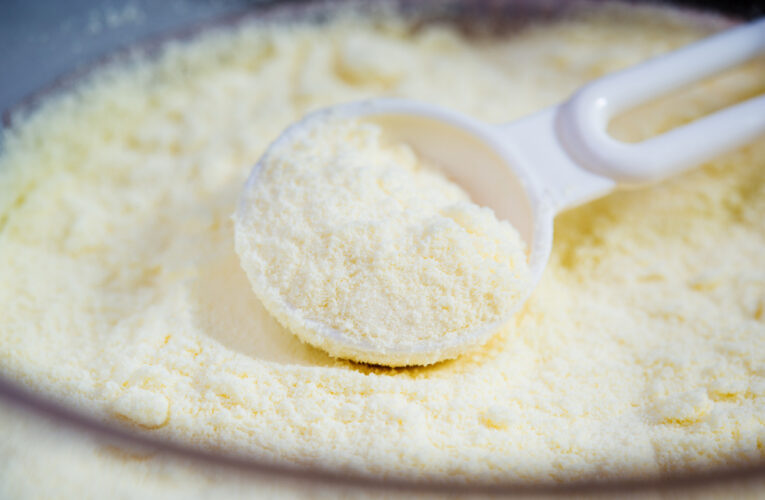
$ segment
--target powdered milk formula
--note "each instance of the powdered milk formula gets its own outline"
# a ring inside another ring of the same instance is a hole
[[[498,220],[491,209],[473,204],[465,192],[378,123],[321,115],[309,121],[296,137],[274,144],[259,162],[244,189],[235,220],[236,249],[254,290],[269,312],[300,338],[338,357],[391,366],[422,365],[453,358],[477,344],[476,333],[489,328],[489,334],[477,338],[485,342],[526,298],[531,283],[524,242],[511,223]],[[346,340],[338,339],[316,328],[335,330]]]
[[[257,301],[234,250],[233,213],[248,170],[282,129],[313,108],[365,97],[395,95],[437,103],[494,123],[513,119],[560,101],[583,82],[710,34],[714,27],[656,7],[604,7],[496,37],[470,38],[443,24],[412,27],[403,20],[332,20],[320,25],[244,25],[171,44],[155,58],[102,69],[79,88],[46,103],[7,134],[0,164],[0,360],[3,374],[100,416],[207,448],[231,450],[298,464],[319,464],[381,475],[440,476],[480,480],[564,480],[632,474],[653,474],[762,460],[765,449],[765,145],[762,140],[661,185],[619,193],[558,217],[553,255],[538,288],[511,324],[477,352],[426,368],[384,369],[335,360],[284,331]],[[614,124],[615,135],[635,141],[722,105],[764,91],[763,65],[758,63],[704,85],[676,102],[646,108]],[[24,440],[35,436],[0,432],[0,463],[27,465],[2,468],[0,482],[9,491],[33,491],[46,475]],[[136,484],[151,479],[151,467],[132,467]],[[130,461],[117,454],[104,454],[104,462]]]

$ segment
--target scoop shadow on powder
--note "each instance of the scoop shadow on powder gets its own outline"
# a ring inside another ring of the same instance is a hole
[[[337,362],[321,351],[303,343],[279,324],[265,309],[253,292],[233,248],[200,267],[199,272],[189,290],[192,322],[200,332],[231,350],[254,359],[288,365],[313,366],[330,366]]]
[[[214,247],[218,247],[198,267],[196,275],[189,289],[191,320],[196,330],[230,350],[256,360],[299,366],[343,367],[362,373],[386,376],[399,376],[406,373],[412,378],[440,372],[462,371],[493,357],[497,349],[491,348],[505,336],[499,333],[486,346],[456,360],[450,360],[424,367],[394,368],[334,359],[323,351],[303,343],[288,330],[283,327],[266,310],[252,290],[232,245],[223,249],[221,242],[233,242],[233,228],[227,227]]]

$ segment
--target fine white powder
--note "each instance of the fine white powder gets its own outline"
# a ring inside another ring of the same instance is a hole
[[[233,215],[244,180],[267,146],[288,125],[312,109],[362,98],[391,95],[433,102],[490,122],[509,121],[562,100],[584,82],[695,40],[713,30],[679,13],[653,7],[601,7],[493,37],[470,38],[449,26],[385,20],[282,25],[245,24],[169,45],[152,60],[103,69],[81,87],[43,105],[6,135],[0,165],[0,369],[3,374],[100,417],[207,448],[245,453],[299,465],[319,465],[385,476],[448,477],[471,481],[560,481],[662,474],[721,465],[752,464],[765,456],[765,144],[762,140],[661,185],[618,193],[556,218],[553,254],[538,287],[514,319],[482,348],[453,360],[424,367],[400,369],[374,367],[333,359],[284,330],[265,310],[253,292],[234,249]],[[0,438],[0,487],[13,498],[46,496],[61,475],[108,483],[110,471],[131,475],[119,484],[137,485],[165,481],[158,457],[135,459],[97,447],[70,461],[67,449],[49,455],[36,433],[14,424]],[[762,62],[706,83],[680,100],[640,109],[637,119],[614,123],[616,135],[633,141],[765,90]],[[52,477],[49,464],[73,469]]]
[[[394,366],[431,363],[455,356],[479,340],[485,342],[490,335],[476,336],[477,332],[490,328],[498,329],[528,292],[529,276],[524,245],[517,231],[507,222],[498,220],[490,209],[473,204],[464,191],[422,160],[404,143],[392,141],[378,124],[323,116],[310,121],[298,136],[276,144],[265,156],[243,194],[236,220],[236,249],[256,293],[274,316],[302,339],[338,357]],[[337,331],[343,338],[316,330],[313,321]]]

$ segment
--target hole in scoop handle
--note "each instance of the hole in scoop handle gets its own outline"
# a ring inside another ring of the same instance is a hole
[[[705,160],[750,141],[765,132],[765,95],[759,96],[717,112],[637,144],[628,144],[614,139],[605,131],[609,121],[616,113],[753,58],[765,50],[765,18],[726,31],[636,66],[608,75],[585,86],[560,108],[557,124],[557,132],[566,151],[583,167],[623,184],[636,184],[655,181],[697,165]]]

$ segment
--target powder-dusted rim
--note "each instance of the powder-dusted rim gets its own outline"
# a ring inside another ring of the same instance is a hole
[[[566,483],[530,483],[516,482],[467,483],[446,478],[426,480],[402,478],[382,478],[321,467],[298,467],[282,463],[269,462],[250,457],[203,450],[175,440],[163,439],[84,413],[36,392],[4,375],[0,375],[0,400],[33,413],[35,418],[46,419],[56,425],[64,424],[75,431],[103,440],[114,441],[181,461],[191,460],[207,467],[219,467],[228,472],[246,472],[254,479],[282,480],[286,488],[294,481],[300,481],[303,487],[315,483],[331,487],[348,488],[378,492],[510,495],[533,495],[603,493],[648,493],[652,491],[702,494],[711,488],[742,488],[741,493],[745,494],[765,485],[765,462],[739,467],[720,467],[674,473],[659,477],[628,477],[599,480],[594,478]],[[531,19],[542,19],[560,16],[579,6],[605,3],[595,0],[421,0],[417,2],[402,0],[367,2],[363,0],[325,0],[309,5],[303,1],[270,1],[240,13],[208,21],[143,41],[136,46],[141,53],[153,53],[167,41],[188,39],[208,28],[231,26],[250,20],[286,21],[292,19],[322,19],[328,13],[340,8],[354,8],[373,13],[381,4],[392,5],[404,14],[426,21],[432,19],[454,21],[467,28],[476,20],[488,21],[488,31],[519,25]],[[2,124],[9,127],[16,112],[26,113],[34,110],[41,101],[73,87],[99,67],[119,60],[137,49],[133,46],[108,55],[55,81],[49,86],[33,93],[10,109],[3,112]],[[701,23],[723,25],[734,21],[712,13],[676,8],[678,12]]]

